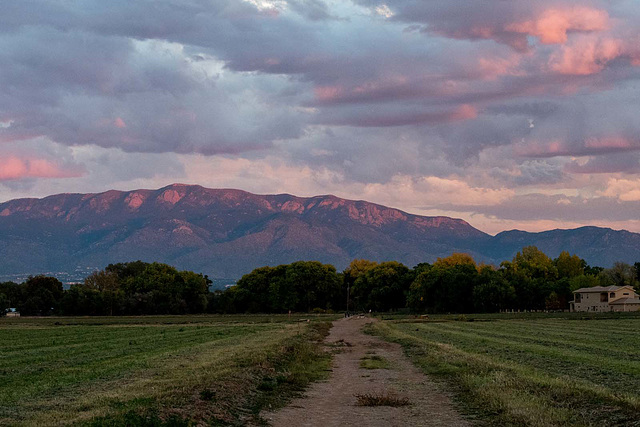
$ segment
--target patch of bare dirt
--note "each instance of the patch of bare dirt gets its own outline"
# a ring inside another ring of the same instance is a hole
[[[465,426],[469,424],[453,408],[449,396],[438,390],[434,384],[407,359],[399,345],[386,342],[377,337],[367,335],[362,332],[364,325],[375,320],[367,318],[352,317],[336,321],[325,342],[329,350],[338,352],[334,358],[332,373],[328,381],[314,384],[303,398],[294,400],[290,405],[275,413],[263,413],[262,417],[276,427],[316,426]],[[366,406],[358,405],[357,395],[391,395],[407,399],[409,404],[396,407],[388,406]],[[362,369],[360,365],[362,357],[376,355],[388,360],[391,369]]]

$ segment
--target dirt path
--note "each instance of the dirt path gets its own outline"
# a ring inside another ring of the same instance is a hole
[[[315,426],[464,426],[469,424],[453,409],[449,397],[436,389],[435,385],[414,366],[404,355],[400,346],[363,333],[362,327],[373,320],[365,318],[353,318],[337,320],[325,342],[332,348],[338,347],[342,350],[335,355],[331,377],[325,382],[317,383],[310,388],[304,398],[296,399],[287,407],[276,413],[262,413],[263,417],[276,427]],[[372,407],[358,406],[355,395],[369,393],[390,393],[409,399],[410,405],[401,407]],[[390,369],[360,369],[361,358],[374,355],[380,356],[389,362]]]

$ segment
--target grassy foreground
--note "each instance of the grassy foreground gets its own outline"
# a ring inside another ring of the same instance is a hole
[[[325,377],[330,361],[317,342],[328,332],[330,318],[309,317],[310,321],[282,316],[152,316],[125,318],[36,318],[0,319],[0,425],[163,425],[186,425],[193,423],[236,425],[259,421],[260,409],[280,406],[310,382]]]
[[[572,318],[485,321],[481,322],[400,320],[379,322],[373,326],[371,332],[401,344],[414,363],[426,373],[452,391],[464,411],[488,424],[541,426],[560,425],[640,425],[640,318],[630,316],[617,319],[579,320]]]

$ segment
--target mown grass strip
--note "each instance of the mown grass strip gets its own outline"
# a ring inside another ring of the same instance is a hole
[[[486,354],[515,363],[524,363],[528,365],[559,376],[573,377],[577,376],[589,382],[600,384],[605,384],[612,389],[623,391],[634,392],[640,388],[640,378],[638,374],[638,355],[629,356],[612,351],[582,349],[578,351],[564,340],[532,345],[528,343],[522,344],[517,337],[498,339],[488,339],[481,333],[476,335],[470,326],[468,334],[458,328],[450,329],[448,324],[428,325],[422,324],[418,328],[429,334],[430,339],[451,344],[468,351],[475,352],[480,348]],[[618,344],[626,348],[636,348],[635,341],[628,337]],[[542,337],[546,332],[536,324],[529,326]],[[610,342],[611,348],[615,348],[617,344]]]
[[[522,343],[503,340],[494,343],[520,350],[520,360],[505,360],[497,350],[497,346],[487,348],[481,338],[474,337],[472,327],[469,333],[463,334],[441,325],[380,322],[373,327],[376,334],[400,343],[415,363],[426,373],[440,380],[456,393],[459,402],[467,412],[479,414],[490,424],[551,425],[614,425],[640,423],[640,397],[637,390],[622,392],[608,386],[607,382],[596,384],[580,377],[581,363],[575,363],[575,376],[559,375],[552,370],[531,366],[528,357],[536,357],[531,353],[532,347],[522,349]],[[549,359],[565,357],[562,351],[546,352]],[[532,321],[532,330],[541,326]],[[632,379],[638,382],[638,374],[633,374]]]
[[[467,347],[471,348],[480,345],[485,348],[490,347],[504,348],[511,347],[516,348],[528,357],[533,356],[540,356],[572,363],[576,366],[584,366],[589,365],[604,368],[612,372],[627,373],[640,376],[640,361],[619,360],[601,352],[590,352],[572,349],[564,345],[562,341],[539,343],[524,342],[516,336],[503,335],[502,337],[493,337],[486,335],[479,335],[476,331],[466,332],[460,330],[448,329],[445,334],[450,337],[455,337]],[[441,325],[443,329],[449,325]]]
[[[249,419],[258,419],[258,413],[265,405],[277,406],[299,391],[309,382],[325,376],[330,362],[330,355],[320,350],[319,340],[327,330],[328,322],[295,323],[288,321],[250,323],[250,317],[244,317],[245,323],[220,323],[219,316],[214,324],[203,325],[187,323],[148,327],[149,322],[135,322],[133,327],[118,320],[117,326],[86,324],[61,327],[52,323],[37,330],[29,328],[25,333],[35,338],[24,358],[15,357],[15,348],[23,345],[24,341],[16,342],[10,358],[0,358],[0,377],[11,381],[0,382],[0,425],[62,425],[84,423],[95,425],[169,425],[181,422],[243,424]],[[67,349],[64,343],[65,338],[75,343]],[[42,356],[37,353],[38,346],[46,350]],[[49,333],[55,331],[55,345]],[[78,342],[78,334],[84,338],[85,343]],[[0,337],[6,332],[0,324]]]

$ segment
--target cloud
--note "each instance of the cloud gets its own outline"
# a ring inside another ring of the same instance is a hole
[[[83,171],[76,169],[71,169],[67,170],[63,169],[58,165],[46,159],[30,158],[21,158],[11,156],[0,159],[0,181],[17,180],[28,178],[64,178],[77,177],[83,175]]]
[[[628,173],[640,173],[640,153],[621,152],[617,153],[575,159],[565,165],[566,172],[582,174],[608,174],[621,172]]]
[[[561,44],[567,41],[569,32],[593,32],[602,31],[608,29],[610,25],[609,15],[606,10],[580,6],[574,6],[566,9],[548,9],[531,19],[520,22],[514,22],[505,26],[505,30],[537,37],[542,44]]]
[[[565,156],[606,155],[612,153],[616,153],[632,151],[640,151],[640,140],[628,139],[624,137],[614,136],[604,137],[606,138],[589,137],[579,140],[577,145],[574,141],[568,141],[556,140],[545,143],[529,144],[526,143],[517,145],[515,151],[519,156],[526,157],[539,157],[537,158]]]
[[[623,41],[619,39],[606,38],[582,37],[584,38],[575,39],[571,44],[565,45],[551,56],[549,63],[550,69],[561,74],[580,75],[589,75],[597,73],[603,70],[610,62],[624,54],[624,48]]]
[[[289,8],[307,19],[311,21],[321,21],[335,19],[339,19],[334,15],[333,15],[325,2],[321,0],[288,0],[287,5]]]
[[[477,111],[472,105],[462,105],[450,111],[425,112],[403,111],[393,114],[389,110],[376,114],[368,110],[367,114],[346,116],[340,111],[335,114],[326,114],[317,121],[321,124],[328,124],[340,126],[369,127],[389,127],[413,125],[419,124],[432,125],[473,119],[477,117]]]
[[[351,2],[300,0],[106,2],[94,0],[72,3],[25,0],[5,5],[0,22],[0,158],[12,164],[0,190],[11,195],[130,186],[158,186],[179,180],[270,191],[268,187],[299,194],[332,191],[408,208],[478,217],[493,227],[500,221],[537,221],[511,203],[522,202],[547,221],[571,222],[567,217],[583,218],[577,208],[584,202],[601,221],[606,217],[599,203],[609,179],[632,179],[638,174],[640,86],[639,7],[631,3],[596,0],[486,0],[467,2],[404,0],[358,0]],[[538,210],[534,203],[552,203],[554,216]],[[83,177],[62,177],[69,171],[86,171]]]
[[[526,51],[531,46],[528,37],[534,37],[544,44],[553,44],[564,43],[570,33],[585,33],[603,31],[611,26],[611,20],[605,4],[601,2],[565,1],[559,2],[550,0],[531,2],[524,0],[516,0],[505,2],[495,0],[467,3],[463,5],[440,0],[425,2],[417,0],[398,0],[388,2],[384,5],[389,11],[389,16],[398,21],[421,25],[420,29],[424,32],[456,39],[479,40],[491,40],[508,45],[519,51]],[[382,7],[373,0],[358,0],[359,3],[374,10]]]
[[[378,6],[374,9],[377,14],[384,17],[385,18],[390,18],[394,16],[394,14],[391,10],[386,4],[383,4]]]
[[[615,198],[622,202],[640,202],[640,179],[617,179],[610,179],[605,190],[600,193],[604,196],[607,197]]]
[[[535,193],[514,196],[498,204],[475,206],[470,210],[467,205],[452,203],[445,203],[431,207],[452,211],[470,211],[474,214],[478,214],[511,221],[535,221],[539,220],[556,221],[570,221],[575,223],[590,224],[596,224],[608,221],[626,221],[637,220],[637,211],[640,207],[640,200],[635,200],[635,193],[629,192],[626,200],[617,200],[605,195],[592,197],[569,196],[560,194],[550,195]]]
[[[526,96],[530,93],[555,94],[568,82],[544,77],[547,72],[565,75],[598,74],[629,49],[615,50],[610,37],[592,45],[573,36],[587,38],[610,30],[611,19],[601,3],[500,2],[501,14],[492,13],[493,2],[469,5],[471,14],[448,2],[395,1],[387,4],[363,2],[375,15],[358,14],[352,6],[313,0],[235,2],[224,0],[213,5],[199,2],[179,4],[159,0],[151,10],[140,5],[90,3],[69,7],[54,4],[40,9],[31,1],[7,9],[5,34],[0,41],[0,62],[3,66],[0,85],[14,88],[15,95],[0,100],[0,116],[15,121],[10,129],[0,129],[0,139],[13,141],[43,136],[67,145],[93,144],[133,152],[163,152],[243,155],[250,151],[271,149],[276,141],[300,138],[315,124],[358,127],[429,126],[457,121],[475,122],[497,100]],[[522,53],[503,48],[503,37],[515,40],[526,36],[539,38],[544,43],[565,43],[557,49]],[[404,32],[407,22],[422,23],[448,40]],[[500,42],[496,44],[473,45],[459,41],[458,31],[476,32],[470,37]],[[387,19],[383,22],[376,18],[381,10]],[[468,153],[475,156],[483,144]]]

